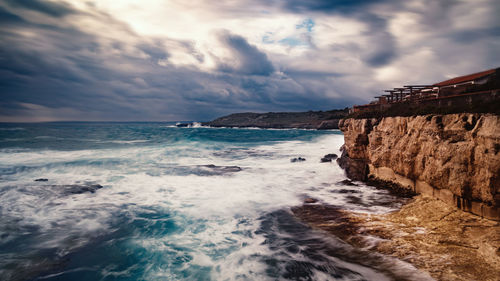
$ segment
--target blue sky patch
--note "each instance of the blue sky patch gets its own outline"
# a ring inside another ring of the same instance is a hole
[[[296,29],[298,30],[302,29],[306,29],[308,32],[312,32],[313,27],[315,26],[315,22],[310,18],[306,18],[301,24],[296,25]]]
[[[295,25],[296,30],[300,32],[300,34],[295,35],[284,38],[277,41],[273,39],[274,32],[267,32],[262,38],[262,42],[266,44],[272,44],[276,43],[293,47],[298,46],[308,46],[309,42],[306,40],[304,40],[306,36],[302,36],[305,34],[313,33],[313,29],[316,23],[310,18],[306,18],[299,24]]]

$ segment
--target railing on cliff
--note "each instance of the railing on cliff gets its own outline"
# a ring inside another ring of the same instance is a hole
[[[376,97],[377,100],[365,105],[357,105],[350,109],[350,117],[357,117],[364,118],[368,117],[403,116],[408,116],[418,114],[424,114],[437,113],[441,114],[467,112],[488,113],[500,114],[500,68],[497,68],[454,78],[430,85],[406,85],[400,88],[395,88],[388,90],[384,90],[384,94]]]
[[[354,106],[347,118],[366,118],[396,116],[407,116],[429,114],[446,114],[467,112],[472,113],[491,113],[500,115],[500,88],[495,89],[444,96],[431,96],[414,99],[399,100],[385,103],[375,103],[364,105]]]

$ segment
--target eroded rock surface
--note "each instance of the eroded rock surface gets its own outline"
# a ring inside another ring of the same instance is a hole
[[[345,140],[342,157],[337,162],[345,169],[348,176],[357,180],[365,180],[370,178],[393,182],[419,193],[439,198],[464,210],[489,218],[500,220],[500,116],[488,114],[451,114],[447,115],[431,115],[407,117],[388,117],[380,119],[344,119],[338,124],[344,134]]]
[[[388,214],[365,214],[349,212],[333,206],[305,204],[292,209],[294,215],[311,226],[329,232],[344,241],[356,247],[394,257],[410,263],[419,269],[428,273],[437,280],[487,280],[496,281],[500,275],[500,226],[498,222],[484,219],[456,209],[439,200],[426,197],[418,196],[410,203],[406,205],[399,211]]]

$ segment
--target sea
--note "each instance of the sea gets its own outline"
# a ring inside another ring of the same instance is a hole
[[[350,211],[369,214],[387,213],[398,209],[403,202],[386,191],[357,182],[352,185],[335,162],[320,163],[321,156],[332,153],[339,154],[344,135],[338,130],[261,129],[253,128],[212,128],[196,125],[180,128],[173,123],[59,122],[61,123],[0,124],[0,280],[423,280],[427,278],[409,264],[398,259],[355,248],[332,235],[312,228],[297,219],[291,211],[293,207],[301,206],[306,198],[315,198],[321,204],[331,205]]]

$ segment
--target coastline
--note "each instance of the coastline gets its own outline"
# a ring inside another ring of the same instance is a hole
[[[357,247],[398,258],[429,274],[437,280],[500,280],[500,225],[498,213],[499,195],[498,191],[499,145],[498,116],[493,114],[460,113],[439,115],[419,115],[407,117],[386,117],[366,119],[343,119],[338,126],[344,134],[345,143],[342,149],[342,155],[337,161],[349,178],[387,189],[398,195],[418,195],[397,211],[382,215],[369,215],[342,211],[341,223],[324,220],[319,213],[312,217],[308,205],[303,205],[306,211],[298,212],[297,216],[310,225],[333,234]]]
[[[480,176],[489,176],[479,172],[472,172],[475,164],[485,161],[484,156],[496,155],[496,131],[491,124],[495,117],[488,114],[452,114],[405,117],[391,117],[374,120],[358,120],[354,127],[346,125],[346,119],[340,120],[339,129],[345,134],[345,143],[342,149],[343,155],[337,161],[351,179],[360,180],[370,185],[389,190],[394,195],[410,199],[398,210],[387,214],[367,214],[350,211],[334,206],[320,204],[314,199],[307,201],[301,206],[292,208],[293,214],[301,221],[315,229],[323,230],[360,250],[398,259],[410,264],[422,272],[437,280],[499,280],[500,272],[500,222],[495,220],[495,203],[486,200],[486,188],[479,187],[481,198],[485,203],[477,203],[476,183],[461,182],[465,191],[452,190],[457,194],[448,199],[449,187],[440,189],[423,189],[420,180],[418,185],[403,177],[383,176],[371,162],[375,162],[378,168],[383,163],[389,167],[397,167],[405,171],[418,165],[410,165],[405,162],[397,165],[388,160],[376,162],[368,156],[382,151],[388,155],[396,149],[397,159],[403,159],[400,153],[420,150],[401,148],[392,142],[404,135],[419,139],[402,142],[406,145],[432,142],[432,145],[424,145],[428,150],[422,150],[420,155],[408,158],[431,159],[424,164],[434,171],[438,170],[438,157],[457,157],[461,156],[447,156],[449,151],[462,150],[472,144],[479,149],[475,157],[473,150],[470,162],[458,160],[450,161],[456,166],[466,166],[465,170],[471,174],[470,181]],[[373,144],[387,144],[386,135],[395,135],[390,146],[384,150],[377,149]],[[372,139],[370,134],[379,123],[386,134],[380,134]],[[421,120],[422,128],[415,130],[413,122]],[[442,147],[439,153],[429,152],[430,147]],[[483,183],[495,185],[494,179],[488,181],[475,179]],[[393,124],[396,119],[402,119],[404,124]],[[404,175],[418,178],[418,172],[414,175],[410,172]],[[464,177],[454,178],[458,184]],[[493,162],[486,161],[490,170]],[[471,185],[474,193],[468,192]],[[475,204],[480,204],[480,208],[474,208]],[[476,197],[469,198],[472,194]]]
[[[301,206],[291,209],[295,216],[313,228],[325,231],[358,248],[396,258],[409,263],[438,280],[497,280],[500,275],[500,224],[459,210],[436,199],[419,195],[412,199],[398,211],[386,214],[365,214],[348,211],[329,206],[305,203]]]

